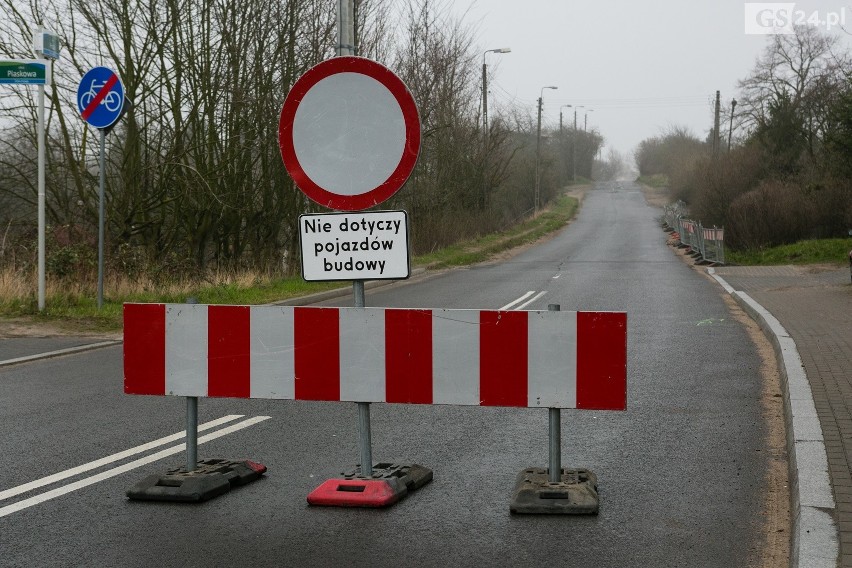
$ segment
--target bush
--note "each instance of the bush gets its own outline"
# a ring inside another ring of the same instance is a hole
[[[748,192],[734,199],[729,209],[726,239],[731,247],[737,249],[754,249],[794,242],[809,236],[815,223],[816,212],[812,202],[797,185],[789,182],[767,181],[760,184],[757,189]]]
[[[674,169],[671,179],[671,186],[676,198],[688,203],[691,216],[704,222],[722,226],[726,225],[729,208],[734,199],[756,187],[766,173],[765,158],[762,151],[755,144],[737,148],[715,160],[707,156],[693,163],[682,163]]]

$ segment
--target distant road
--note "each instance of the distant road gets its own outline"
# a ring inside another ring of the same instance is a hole
[[[354,404],[223,400],[201,400],[200,419],[216,437],[200,447],[200,457],[254,459],[270,467],[265,479],[196,506],[128,502],[123,491],[143,476],[183,464],[181,452],[131,469],[133,462],[180,444],[180,439],[161,440],[184,429],[183,399],[123,396],[121,346],[0,369],[0,566],[443,566],[744,567],[759,558],[768,455],[760,401],[760,361],[744,329],[728,313],[718,288],[684,264],[665,245],[665,236],[635,183],[600,183],[587,193],[577,220],[553,238],[505,262],[449,271],[440,277],[367,291],[367,305],[397,307],[544,309],[553,302],[565,309],[628,311],[628,411],[620,412],[563,411],[563,465],[595,470],[601,494],[600,514],[592,517],[510,516],[509,497],[518,471],[547,463],[547,413],[542,410],[436,406],[372,405],[373,454],[376,461],[416,462],[434,469],[435,481],[386,511],[308,508],[304,497],[319,484],[358,461]],[[65,477],[35,488],[33,482],[53,474]]]

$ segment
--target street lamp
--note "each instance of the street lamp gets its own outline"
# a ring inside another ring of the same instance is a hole
[[[584,132],[588,131],[587,130],[587,117],[589,112],[594,112],[594,109],[586,109],[586,111],[584,114]]]
[[[483,141],[482,194],[480,203],[484,204],[488,193],[488,175],[487,171],[488,167],[488,138],[487,93],[487,70],[485,56],[489,53],[510,53],[511,49],[507,47],[487,50],[483,52],[482,59],[482,107],[483,129]]]
[[[731,148],[732,125],[735,109],[737,103],[736,99],[732,99],[731,104],[731,110],[729,127],[728,146],[728,152],[730,152]]]
[[[537,214],[539,206],[540,186],[540,150],[541,128],[541,119],[543,103],[543,91],[546,89],[550,89],[557,90],[558,86],[546,86],[541,88],[538,103],[537,137],[536,150],[535,188],[534,199],[534,212]]]
[[[491,53],[511,53],[511,48],[498,48],[484,51],[483,53],[482,74],[482,100],[483,128],[484,136],[483,134],[484,146],[487,151],[488,124],[487,113],[487,69],[485,59],[486,54]]]
[[[572,183],[576,181],[576,145],[577,139],[577,108],[586,108],[582,105],[577,105],[579,106],[574,106],[574,123],[572,137]]]
[[[561,136],[563,129],[563,114],[561,109],[564,108],[570,108],[573,106],[569,104],[565,104],[567,105],[562,105],[560,108],[560,123],[559,121],[560,134]]]

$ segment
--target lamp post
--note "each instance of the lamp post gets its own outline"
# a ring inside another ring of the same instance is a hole
[[[588,113],[590,112],[594,112],[594,109],[586,109],[586,111],[584,114],[584,132],[588,131],[587,130],[587,121]]]
[[[560,134],[561,135],[563,131],[563,114],[561,109],[564,108],[570,108],[573,106],[569,104],[565,104],[567,105],[562,105],[560,108],[560,120],[559,124]]]
[[[541,129],[541,119],[543,103],[543,91],[546,89],[551,89],[555,90],[559,88],[555,86],[546,86],[541,88],[540,92],[540,96],[538,100],[538,109],[536,151],[535,185],[534,200],[534,212],[537,214],[539,206],[540,186],[540,151]]]
[[[736,99],[732,99],[731,104],[731,111],[729,127],[728,146],[728,152],[730,152],[731,148],[732,127],[732,123],[737,102]]]
[[[511,48],[497,48],[484,51],[483,53],[482,74],[482,104],[483,126],[483,142],[485,151],[487,151],[488,125],[487,110],[487,68],[485,60],[486,53],[511,53]]]
[[[577,105],[579,106],[574,106],[574,123],[572,137],[572,183],[576,181],[576,163],[577,121],[577,108],[586,108],[582,105]]]

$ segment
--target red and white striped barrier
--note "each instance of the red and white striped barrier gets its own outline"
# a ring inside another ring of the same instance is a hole
[[[704,240],[724,241],[724,230],[715,228],[702,228]]]
[[[124,304],[124,355],[125,393],[132,394],[338,401],[625,410],[626,406],[626,313],[619,312],[492,311],[478,310],[224,306],[189,304]]]

